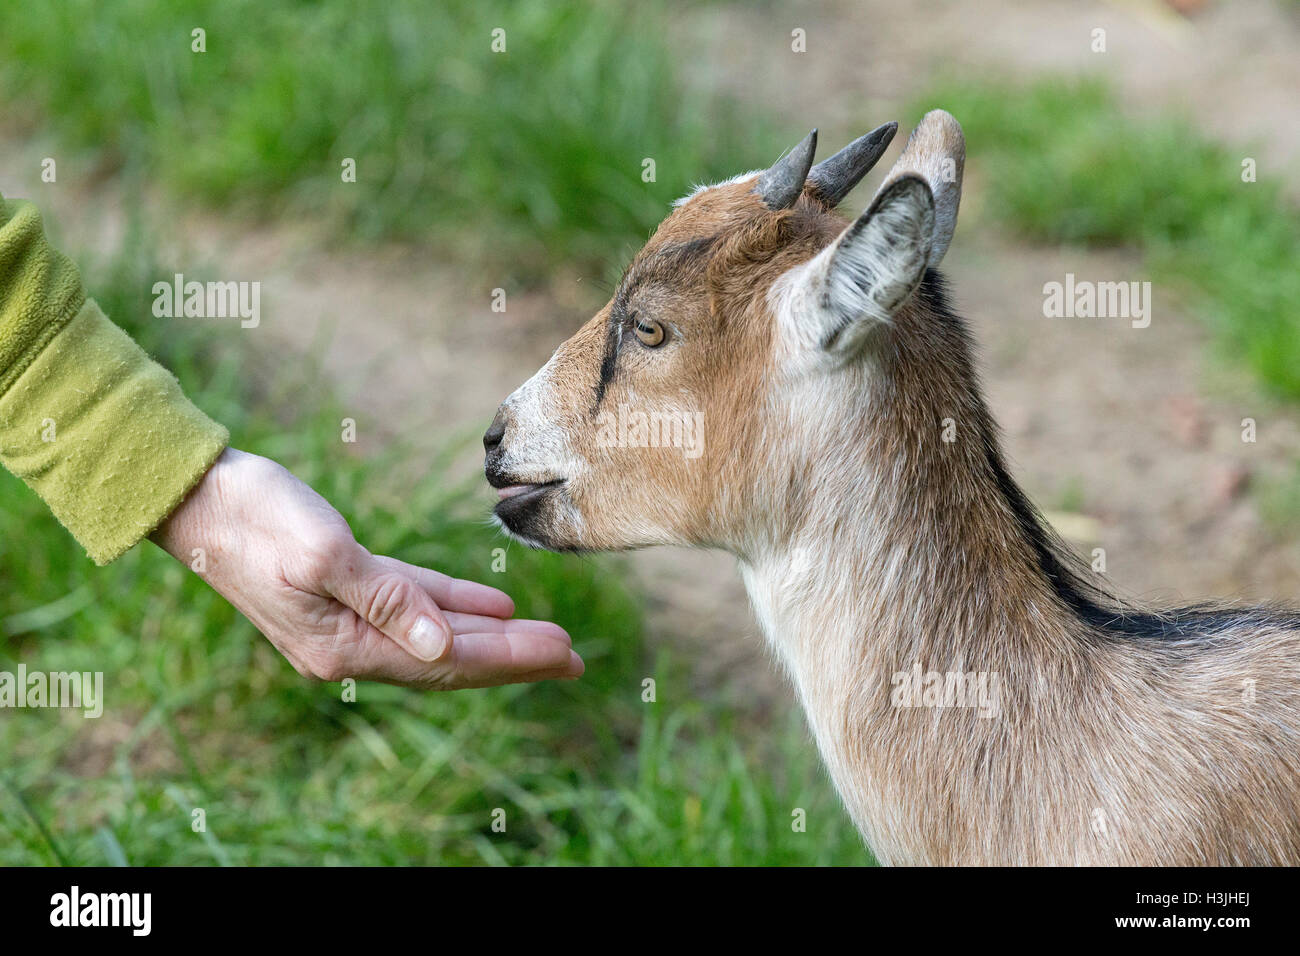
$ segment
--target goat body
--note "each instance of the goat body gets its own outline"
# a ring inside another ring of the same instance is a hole
[[[762,629],[793,683],[829,772],[854,822],[881,862],[904,864],[1300,864],[1300,617],[1288,610],[1203,607],[1166,612],[1132,609],[1107,594],[1041,521],[1005,468],[994,424],[982,399],[965,327],[949,308],[937,265],[953,236],[965,145],[955,119],[938,110],[924,117],[865,214],[848,224],[832,209],[887,146],[894,127],[882,127],[814,168],[815,132],[770,169],[697,191],[678,204],[630,266],[612,300],[504,403],[486,438],[488,479],[503,495],[495,514],[511,534],[535,546],[580,551],[676,544],[725,548],[735,554]],[[690,449],[626,438],[627,428],[601,427],[631,407],[648,419],[690,415]]]

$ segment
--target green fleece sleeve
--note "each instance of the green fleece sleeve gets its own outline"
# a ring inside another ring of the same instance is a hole
[[[38,211],[28,202],[5,202],[0,196],[0,464],[24,480],[41,497],[97,564],[108,564],[157,527],[183,499],[225,448],[229,434],[187,400],[174,377],[151,359],[85,295],[77,268],[47,243]]]

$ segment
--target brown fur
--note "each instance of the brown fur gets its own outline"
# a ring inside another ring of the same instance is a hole
[[[613,300],[557,352],[533,398],[567,448],[553,460],[582,463],[573,474],[518,473],[530,463],[508,457],[527,437],[519,406],[507,403],[503,465],[522,481],[566,480],[511,529],[548,548],[595,550],[673,543],[726,548],[738,557],[763,627],[792,679],[828,767],[856,824],[883,862],[954,864],[1300,864],[1300,640],[1290,618],[1183,630],[1162,638],[1098,625],[1074,612],[1042,567],[1024,524],[998,481],[996,431],[983,405],[964,330],[941,307],[932,278],[873,336],[866,358],[834,367],[790,361],[769,294],[780,278],[833,242],[848,223],[805,192],[792,209],[770,213],[743,181],[706,190],[670,214],[632,263]],[[686,402],[703,413],[708,429],[703,456],[689,461],[676,449],[598,447],[593,420],[611,317],[636,309],[674,326],[675,340],[659,351],[624,345],[599,407]],[[891,677],[916,665],[925,670],[994,672],[1000,676],[999,716],[990,719],[969,708],[900,708],[891,703]],[[712,237],[704,252],[674,258],[669,251]],[[957,441],[941,440],[944,418],[955,423]]]

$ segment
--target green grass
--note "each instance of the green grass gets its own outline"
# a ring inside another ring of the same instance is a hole
[[[439,253],[487,258],[527,280],[561,261],[582,268],[608,265],[611,241],[634,248],[690,183],[747,168],[784,145],[723,99],[699,94],[682,82],[678,65],[688,53],[667,42],[668,14],[650,6],[539,0],[404,0],[364,7],[297,0],[116,0],[66,0],[59,3],[0,6],[0,88],[10,113],[89,153],[92,163],[164,182],[188,203],[200,198],[217,208],[274,217],[302,214],[334,223],[334,234],[360,240],[393,237],[440,243]],[[348,156],[357,162],[357,183],[341,182],[341,161]],[[191,29],[205,28],[207,53],[191,53]],[[506,30],[506,52],[495,54],[490,47],[493,28]],[[656,182],[642,182],[644,158],[656,160]]]
[[[506,543],[483,520],[489,503],[478,481],[447,487],[441,478],[458,445],[432,461],[396,444],[362,457],[338,440],[342,411],[310,368],[291,371],[251,348],[236,327],[152,321],[147,292],[155,278],[173,273],[139,236],[87,281],[106,311],[179,376],[200,407],[229,426],[239,447],[278,459],[340,507],[368,548],[500,586],[515,597],[521,614],[558,620],[570,629],[589,667],[582,681],[436,695],[362,684],[357,703],[343,703],[338,686],[305,683],[253,628],[195,577],[149,544],[97,570],[22,483],[0,472],[0,670],[103,670],[107,712],[97,720],[48,709],[0,714],[0,864],[384,863],[639,864],[859,864],[872,862],[834,795],[794,705],[768,715],[737,686],[698,688],[687,664],[644,646],[639,598],[626,587],[620,564],[510,549],[506,573],[491,573],[492,550]],[[562,262],[581,270],[610,268],[693,182],[732,175],[789,144],[746,112],[683,84],[665,12],[587,1],[573,3],[406,0],[366,8],[291,0],[126,0],[0,7],[0,85],[8,123],[36,129],[59,145],[60,178],[106,174],[229,214],[302,218],[348,241],[415,240],[503,279],[533,280]],[[190,53],[190,30],[205,28],[208,53]],[[491,28],[507,30],[507,53],[490,52]],[[658,703],[640,702],[643,678],[656,678]],[[358,183],[340,181],[343,158],[357,159]],[[191,831],[193,809],[206,811],[207,832]],[[656,182],[642,181],[644,158],[656,160]],[[791,827],[794,810],[806,810],[806,833]],[[492,830],[495,809],[505,811],[506,832]]]
[[[1049,80],[1030,85],[954,84],[934,89],[923,102],[942,105],[961,120],[967,136],[969,166],[987,190],[986,210],[1032,241],[1132,248],[1134,254],[1132,279],[1151,277],[1157,311],[1172,287],[1193,292],[1195,312],[1207,321],[1224,353],[1244,363],[1272,394],[1300,400],[1300,263],[1300,212],[1286,202],[1281,186],[1284,170],[1272,169],[1248,146],[1231,149],[1210,140],[1178,117],[1135,118],[1125,113],[1110,90],[1098,83]],[[1255,183],[1242,182],[1242,160],[1250,155],[1259,160]]]
[[[511,545],[505,574],[491,574],[492,549],[507,543],[482,520],[489,502],[479,482],[446,488],[441,460],[411,462],[399,445],[362,459],[339,440],[340,412],[309,369],[262,381],[239,329],[150,319],[148,290],[154,277],[171,273],[133,241],[89,282],[109,314],[179,375],[198,404],[228,424],[240,447],[276,457],[338,505],[369,548],[503,587],[517,599],[520,614],[559,620],[572,631],[589,667],[581,681],[438,695],[363,683],[356,703],[343,703],[339,685],[307,683],[223,600],[163,552],[146,543],[106,569],[95,569],[32,493],[0,471],[0,669],[104,671],[106,710],[98,720],[54,709],[6,710],[0,716],[0,864],[434,864],[670,864],[866,863],[870,861],[826,780],[801,719],[791,710],[767,720],[725,690],[694,691],[683,663],[650,655],[641,640],[639,600],[623,586],[619,563],[537,553]],[[641,703],[641,681],[656,678],[658,703]],[[807,810],[807,833],[793,832],[790,813]],[[207,832],[191,831],[193,808],[206,811]],[[505,810],[506,832],[491,829],[494,809]]]

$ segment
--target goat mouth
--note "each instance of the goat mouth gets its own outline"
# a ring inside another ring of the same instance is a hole
[[[507,507],[520,507],[541,497],[549,490],[563,483],[563,479],[558,479],[547,482],[541,483],[525,483],[511,484],[497,487],[499,499],[496,509],[501,510]]]

